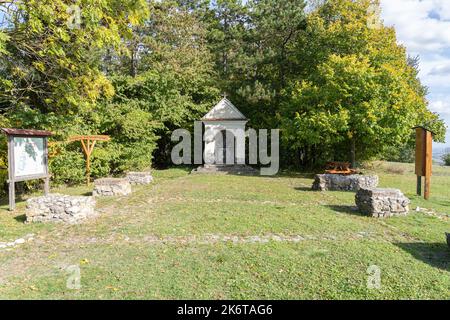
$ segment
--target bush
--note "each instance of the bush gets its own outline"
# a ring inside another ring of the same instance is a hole
[[[61,114],[49,113],[45,114],[29,108],[17,109],[9,115],[13,122],[15,127],[39,129],[44,129],[52,131],[54,135],[49,139],[49,164],[52,177],[52,183],[59,185],[63,184],[74,185],[84,183],[86,178],[86,160],[80,142],[67,143],[68,138],[75,135],[92,135],[103,134],[111,136],[111,142],[98,142],[91,157],[91,175],[93,179],[113,175],[117,175],[130,170],[140,170],[152,166],[152,154],[155,149],[157,137],[154,132],[158,122],[153,117],[151,113],[141,109],[141,105],[128,101],[121,103],[109,103],[105,101],[89,110],[81,110],[75,114]],[[2,161],[6,161],[6,141],[1,140],[0,148],[5,151],[0,158],[0,168]],[[0,184],[5,182],[0,171]]]
[[[5,196],[7,193],[7,184],[8,174],[7,169],[1,169],[0,167],[0,197]]]
[[[170,137],[172,130],[180,128],[191,129],[194,119],[200,119],[213,104],[219,93],[208,75],[202,75],[199,80],[189,74],[182,76],[179,71],[168,70],[159,72],[154,70],[143,73],[136,77],[111,75],[110,79],[116,93],[113,98],[103,97],[94,103],[84,104],[74,109],[54,109],[43,106],[30,107],[22,104],[9,109],[4,116],[0,115],[0,123],[7,122],[12,125],[3,124],[2,126],[10,126],[20,128],[43,129],[52,131],[54,135],[50,138],[50,172],[53,177],[52,182],[56,184],[80,184],[85,182],[86,170],[85,159],[80,142],[67,143],[68,138],[75,135],[109,135],[112,141],[97,143],[91,158],[91,178],[97,178],[122,174],[127,171],[140,171],[152,166],[154,156],[167,163],[169,158],[164,158],[165,153],[160,153],[156,146],[159,139],[161,145],[170,147]],[[0,150],[6,150],[6,143],[0,140]],[[0,160],[7,157],[1,153]],[[0,173],[0,185],[2,177]]]
[[[406,169],[407,168],[396,165],[393,165],[391,164],[387,166],[386,170],[388,173],[400,175],[404,175],[406,173]]]
[[[80,149],[80,151],[71,151],[63,149],[62,148],[61,153],[49,159],[50,172],[52,175],[52,181],[56,184],[77,184],[81,183],[85,181],[85,161]]]
[[[7,152],[7,141],[6,136],[2,133],[0,133],[0,197],[6,195],[7,193],[7,184],[8,176],[7,163],[8,159]],[[9,127],[9,122],[4,116],[0,114],[0,128]]]
[[[444,163],[446,166],[450,166],[450,153],[443,156]]]
[[[415,145],[412,145],[409,143],[406,144],[398,146],[386,146],[384,149],[382,159],[391,162],[410,163],[414,163],[415,159]]]

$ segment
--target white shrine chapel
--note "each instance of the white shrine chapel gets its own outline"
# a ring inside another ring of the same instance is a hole
[[[246,125],[249,121],[227,98],[223,98],[216,106],[201,119],[204,127],[204,159],[205,165],[194,171],[201,173],[222,171],[236,173],[253,171],[252,168],[245,166],[246,160]]]
[[[225,165],[245,164],[245,129],[248,119],[225,97],[206,115],[201,119],[204,125],[205,141],[205,160],[206,164]]]

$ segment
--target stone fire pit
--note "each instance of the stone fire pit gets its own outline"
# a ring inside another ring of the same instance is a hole
[[[396,189],[360,189],[357,194],[355,200],[358,207],[361,213],[378,218],[397,216],[404,216],[408,214],[410,201],[400,190]]]
[[[79,223],[89,218],[97,216],[95,209],[96,200],[92,197],[76,196],[72,196],[56,194],[51,194],[51,195],[29,199],[27,202],[26,213],[26,222],[31,223],[60,222],[72,224]]]
[[[94,181],[94,187],[93,196],[98,197],[123,196],[126,196],[132,193],[131,185],[128,179],[112,178],[107,178],[103,179],[99,179]]]
[[[149,172],[130,172],[127,174],[127,178],[130,183],[136,185],[147,185],[152,183],[153,181],[153,177],[151,173]]]
[[[357,191],[362,188],[375,188],[378,186],[379,180],[378,176],[351,175],[325,174],[316,175],[315,180],[313,184],[312,189],[318,191]]]

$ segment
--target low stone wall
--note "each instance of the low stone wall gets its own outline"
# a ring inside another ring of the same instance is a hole
[[[153,177],[151,173],[149,172],[130,172],[127,174],[127,178],[130,183],[136,185],[147,185],[152,183],[153,181]]]
[[[318,191],[357,191],[362,188],[375,188],[378,186],[379,180],[378,176],[351,175],[320,174],[322,175],[316,175],[315,180],[313,184],[312,189]]]
[[[132,193],[131,183],[127,180],[129,179],[110,178],[100,179],[94,181],[94,185],[93,196],[98,197],[123,196],[128,195]]]
[[[86,219],[96,216],[95,207],[96,202],[93,197],[73,196],[54,194],[27,200],[26,215],[26,223],[45,222],[60,222],[73,224],[78,223]]]
[[[397,216],[403,216],[408,214],[410,201],[400,190],[396,189],[360,189],[355,198],[356,203],[361,213],[379,218]]]

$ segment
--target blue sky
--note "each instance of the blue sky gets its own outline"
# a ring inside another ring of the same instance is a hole
[[[397,33],[398,41],[406,47],[409,54],[414,56],[419,55],[421,60],[420,65],[420,79],[429,89],[429,93],[428,98],[430,102],[430,109],[435,112],[439,113],[450,128],[450,0],[381,0],[382,8],[382,17],[385,25],[394,26]],[[448,131],[446,145],[436,144],[437,148],[444,146],[450,147],[450,131]]]

